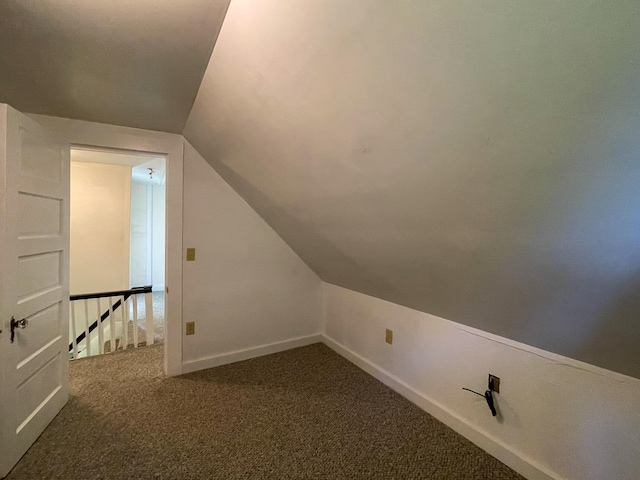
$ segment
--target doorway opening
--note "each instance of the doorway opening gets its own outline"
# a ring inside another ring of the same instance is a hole
[[[71,151],[70,248],[70,359],[165,342],[165,302],[166,158],[162,155],[125,151],[73,147]]]

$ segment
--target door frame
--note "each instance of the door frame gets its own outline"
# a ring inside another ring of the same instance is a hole
[[[171,377],[182,373],[182,270],[183,194],[184,139],[181,135],[67,119],[37,115],[27,115],[44,126],[65,137],[69,140],[71,148],[86,148],[116,150],[164,155],[166,159],[166,209],[165,262],[165,316],[164,372]]]

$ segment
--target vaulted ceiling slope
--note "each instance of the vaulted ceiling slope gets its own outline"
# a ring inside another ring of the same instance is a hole
[[[210,161],[211,165],[261,214],[323,280],[584,361],[640,377],[640,126],[640,2],[450,1],[233,0],[183,135]]]
[[[192,106],[230,0],[82,0],[7,0],[0,3],[0,102],[7,103],[24,112],[42,114],[171,132],[181,133]]]

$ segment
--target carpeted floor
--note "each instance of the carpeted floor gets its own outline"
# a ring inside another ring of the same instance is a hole
[[[37,479],[384,479],[466,479],[508,480],[523,478],[322,344],[318,344],[174,378],[163,377],[161,365],[163,349],[157,346],[77,360],[70,364],[72,397],[67,405],[9,475],[6,480]]]

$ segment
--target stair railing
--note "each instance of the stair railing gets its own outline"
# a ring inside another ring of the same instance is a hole
[[[70,295],[70,333],[72,341],[69,345],[70,358],[74,359],[84,356],[90,356],[105,353],[106,336],[109,341],[109,352],[113,352],[119,348],[125,349],[131,346],[135,348],[141,345],[139,337],[138,310],[138,295],[144,295],[145,301],[145,337],[144,344],[151,345],[154,341],[152,290],[151,285],[124,290],[74,295]],[[108,307],[104,311],[102,305],[102,299],[107,299]],[[132,326],[132,339],[129,338],[129,326]],[[92,345],[97,339],[97,345]],[[131,310],[132,318],[128,315]]]

